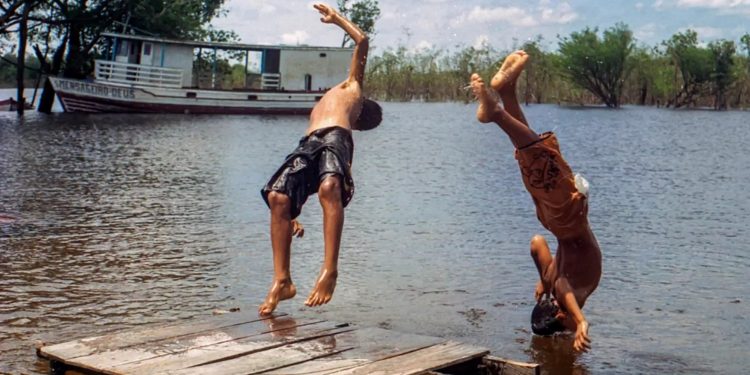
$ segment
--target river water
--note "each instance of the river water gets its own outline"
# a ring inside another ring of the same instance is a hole
[[[510,142],[497,127],[479,125],[474,119],[474,105],[384,103],[384,125],[370,132],[355,133],[355,196],[346,212],[338,288],[331,304],[312,310],[302,305],[322,260],[321,208],[312,196],[300,217],[307,230],[304,238],[293,242],[292,266],[299,297],[281,304],[280,311],[449,338],[485,346],[501,357],[540,363],[548,374],[673,373],[744,373],[750,363],[749,279],[750,161],[747,112],[677,111],[631,107],[616,111],[539,105],[525,108],[536,131],[556,130],[566,160],[591,183],[590,221],[602,247],[605,275],[584,309],[591,324],[592,352],[574,355],[570,337],[542,338],[530,334],[529,319],[537,275],[527,247],[532,234],[544,233],[554,248],[554,240],[537,222],[532,203],[521,182]],[[45,373],[47,364],[34,356],[35,341],[55,343],[149,323],[207,316],[215,309],[239,307],[244,314],[253,315],[271,280],[272,266],[267,211],[258,191],[306,129],[305,117],[267,116],[112,115],[30,114],[22,119],[4,112],[0,124],[0,373]]]

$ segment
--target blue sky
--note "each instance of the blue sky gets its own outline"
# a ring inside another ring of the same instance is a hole
[[[484,40],[498,50],[507,50],[537,35],[542,35],[549,49],[556,49],[557,35],[567,35],[588,26],[606,28],[620,21],[628,24],[639,41],[652,46],[689,27],[699,32],[699,39],[705,42],[722,38],[738,41],[741,35],[750,32],[750,0],[571,0],[567,1],[535,0],[520,1],[514,0],[499,1],[483,0],[427,0],[419,1],[397,0],[380,0],[381,17],[377,23],[373,45],[380,49],[396,46],[400,43],[412,48],[449,48],[459,45],[477,45]],[[245,43],[329,45],[340,45],[341,31],[334,26],[320,23],[318,14],[312,7],[313,1],[227,0],[225,7],[229,14],[213,22],[216,27],[234,30]],[[335,0],[327,2],[335,6]]]

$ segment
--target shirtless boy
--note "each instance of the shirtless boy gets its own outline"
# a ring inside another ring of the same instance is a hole
[[[298,146],[260,192],[271,211],[271,240],[273,252],[274,279],[266,298],[259,308],[259,315],[270,315],[280,301],[293,298],[297,292],[290,273],[290,251],[292,234],[300,234],[301,228],[295,219],[299,214],[308,196],[317,193],[323,210],[324,248],[324,261],[314,288],[305,302],[306,306],[319,306],[330,301],[336,285],[339,249],[344,219],[344,209],[351,199],[354,191],[351,169],[353,150],[352,130],[369,130],[379,125],[382,115],[380,105],[363,97],[362,88],[369,45],[368,38],[361,29],[325,4],[315,4],[314,8],[320,12],[322,22],[335,24],[347,32],[356,45],[353,55],[348,78],[328,91],[312,110],[306,135],[301,139]]]
[[[535,293],[538,305],[551,294],[555,298],[554,307],[549,313],[546,327],[534,327],[535,331],[547,333],[568,329],[575,332],[574,350],[590,350],[589,325],[581,310],[585,302],[597,287],[601,276],[602,265],[600,248],[588,222],[588,207],[586,183],[581,177],[575,176],[560,153],[558,142],[554,133],[538,134],[531,129],[522,111],[516,95],[516,82],[529,56],[524,51],[517,51],[507,57],[496,75],[492,78],[491,87],[498,95],[504,106],[499,106],[497,97],[486,88],[482,79],[476,73],[471,76],[471,86],[479,102],[476,118],[482,123],[494,122],[507,134],[516,149],[515,156],[518,162],[525,187],[531,195],[535,205],[538,219],[557,239],[558,247],[555,258],[551,254],[547,242],[542,235],[534,235],[531,241],[531,254],[540,276]]]

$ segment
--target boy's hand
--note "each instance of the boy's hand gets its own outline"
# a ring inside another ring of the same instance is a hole
[[[543,297],[547,296],[547,292],[548,291],[544,290],[544,286],[541,280],[540,279],[537,283],[535,291],[535,299],[537,303],[540,303]]]
[[[323,17],[321,17],[321,22],[326,23],[335,23],[338,13],[332,8],[327,5],[320,3],[316,3],[318,4],[314,4],[314,8],[318,10]]]
[[[301,223],[295,219],[293,220],[292,221],[292,228],[293,234],[292,232],[292,237],[295,237],[300,238],[304,236],[304,228]]]
[[[576,326],[575,340],[573,346],[576,351],[581,351],[585,352],[591,349],[591,341],[588,335],[588,331],[589,325],[585,320],[580,323]]]

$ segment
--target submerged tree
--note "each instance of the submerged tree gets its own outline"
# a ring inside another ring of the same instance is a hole
[[[732,73],[733,73],[734,57],[736,50],[736,44],[732,41],[723,40],[710,43],[709,46],[714,58],[714,68],[711,76],[712,80],[714,96],[714,108],[720,110],[727,109],[727,92],[733,80]]]
[[[349,0],[337,0],[337,6],[341,14],[360,27],[360,29],[368,35],[371,36],[375,34],[375,23],[380,15],[379,5],[377,0],[356,0],[352,2]],[[341,47],[352,46],[352,41],[347,32],[344,34],[342,41]]]
[[[619,107],[623,86],[623,82],[628,73],[626,63],[634,47],[632,33],[626,25],[618,24],[613,27],[604,31],[603,38],[599,38],[596,29],[587,28],[580,32],[575,32],[559,41],[562,69],[574,83],[588,90],[599,98],[609,107],[615,108]]]
[[[714,69],[714,57],[712,51],[706,48],[699,47],[697,33],[691,29],[687,31],[673,35],[671,39],[663,43],[667,48],[667,52],[671,57],[675,66],[675,79],[679,75],[681,79],[681,83],[679,91],[675,94],[672,103],[676,109],[684,106],[695,105],[699,95],[706,91],[709,87]]]
[[[524,83],[523,95],[524,101],[527,105],[531,102],[542,103],[551,95],[551,88],[552,78],[555,73],[555,64],[554,57],[549,53],[544,51],[541,46],[542,40],[542,36],[537,36],[536,40],[528,41],[520,47],[529,54],[529,59],[524,72],[523,85]]]

